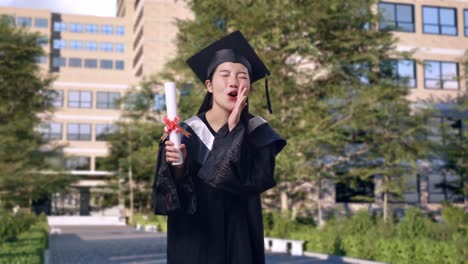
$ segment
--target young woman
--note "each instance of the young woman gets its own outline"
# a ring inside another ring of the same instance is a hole
[[[178,159],[178,151],[168,139],[161,145],[158,157],[156,177],[153,187],[153,206],[156,214],[168,215],[167,254],[168,263],[173,264],[197,263],[204,264],[256,264],[265,262],[263,234],[262,213],[260,194],[275,185],[274,177],[275,157],[286,145],[286,141],[277,134],[263,118],[251,115],[248,111],[247,99],[252,83],[270,74],[268,70],[240,32],[236,31],[210,45],[189,59],[187,63],[205,85],[207,89],[206,97],[197,115],[181,123],[181,127],[191,133],[190,137],[183,137],[180,148],[185,162],[181,165],[170,165]]]

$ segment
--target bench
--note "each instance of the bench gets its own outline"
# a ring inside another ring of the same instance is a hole
[[[297,240],[287,239],[275,238],[265,237],[264,240],[264,244],[265,250],[274,253],[285,253],[289,254],[293,256],[303,256],[304,252],[303,248],[304,246],[305,241],[303,240]]]

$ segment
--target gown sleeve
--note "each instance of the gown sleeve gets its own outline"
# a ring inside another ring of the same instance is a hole
[[[226,125],[219,131],[210,154],[207,160],[198,173],[198,176],[213,187],[222,189],[238,195],[247,194],[257,194],[267,190],[277,185],[274,179],[275,157],[285,145],[285,140],[273,140],[263,145],[258,146],[246,139],[245,126],[240,122],[230,133]]]
[[[189,162],[186,163],[184,176],[181,181],[176,181],[172,173],[170,165],[167,164],[165,158],[165,143],[161,141],[158,153],[156,168],[155,179],[153,185],[153,205],[154,213],[160,215],[167,215],[174,212],[181,211],[192,214],[196,211],[196,200],[194,192],[194,185],[192,179],[189,174],[190,168],[191,167]]]

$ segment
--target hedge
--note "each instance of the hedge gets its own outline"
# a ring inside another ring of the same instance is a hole
[[[39,218],[35,223],[31,223],[29,230],[20,233],[15,239],[3,242],[0,246],[0,264],[42,264],[43,262],[44,251],[48,248],[48,227],[47,223],[44,219],[45,216]],[[26,227],[33,217],[25,219],[21,218],[21,222],[18,222],[17,230]]]
[[[307,241],[305,248],[306,251],[380,261],[395,264],[448,264],[463,263],[467,258],[466,248],[468,244],[467,217],[462,208],[445,205],[442,211],[442,222],[437,222],[423,215],[419,209],[413,208],[407,210],[404,218],[401,222],[391,221],[387,223],[383,223],[380,216],[372,216],[366,211],[359,212],[349,218],[341,217],[329,220],[321,229],[311,224],[307,225],[284,219],[289,215],[276,212],[265,213],[264,219],[266,235]],[[282,225],[287,221],[288,225]]]

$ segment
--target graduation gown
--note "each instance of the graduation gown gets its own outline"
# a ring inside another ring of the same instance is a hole
[[[265,120],[257,116],[249,116],[248,125],[241,122],[230,132],[226,123],[217,133],[212,130],[202,113],[181,123],[181,126],[192,134],[189,138],[183,137],[182,142],[187,147],[187,159],[185,163],[185,175],[180,181],[173,177],[170,167],[165,161],[165,147],[161,142],[156,169],[156,176],[153,186],[153,206],[155,214],[168,215],[167,258],[169,264],[251,264],[265,263],[263,233],[262,211],[260,194],[276,185],[274,178],[275,156],[286,146],[286,141],[277,134]]]

